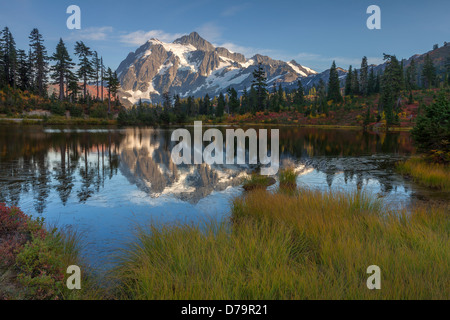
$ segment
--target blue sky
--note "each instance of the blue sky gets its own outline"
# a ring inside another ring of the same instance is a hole
[[[232,1],[202,0],[190,1],[182,0],[144,1],[128,0],[114,1],[92,0],[88,1],[42,0],[0,0],[0,27],[9,26],[19,48],[28,48],[28,36],[32,28],[37,27],[43,34],[48,51],[52,53],[60,36],[64,39],[72,54],[75,41],[82,40],[101,55],[108,66],[115,69],[128,53],[152,37],[165,41],[172,41],[179,36],[195,31],[213,44],[224,46],[233,51],[243,53],[248,57],[256,53],[287,61],[294,59],[301,64],[319,71],[329,68],[333,60],[341,67],[348,68],[349,64],[360,66],[361,56],[367,56],[370,63],[381,63],[383,53],[395,54],[400,58],[409,58],[412,54],[428,52],[435,43],[442,45],[444,41],[450,42],[450,0],[415,1],[345,0],[341,1],[265,0]],[[68,30],[66,26],[67,15],[66,8],[73,3],[81,8],[81,30]],[[374,4],[381,8],[381,30],[368,30],[365,22],[369,16],[366,12],[367,7]]]

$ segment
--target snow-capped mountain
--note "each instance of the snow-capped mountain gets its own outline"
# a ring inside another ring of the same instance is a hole
[[[152,38],[134,52],[130,52],[126,59],[119,65],[117,72],[121,85],[120,97],[123,105],[130,106],[140,101],[150,101],[154,103],[162,101],[162,93],[179,94],[182,98],[192,96],[197,97],[206,95],[215,96],[221,92],[225,93],[228,88],[234,87],[238,92],[250,87],[253,79],[252,72],[260,62],[265,70],[269,87],[275,82],[292,83],[301,78],[316,74],[315,70],[302,66],[295,61],[285,62],[258,54],[247,60],[244,55],[232,52],[222,47],[215,47],[197,33],[193,32],[170,43],[166,43]]]

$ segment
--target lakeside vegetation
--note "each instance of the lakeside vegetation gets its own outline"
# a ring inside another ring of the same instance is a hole
[[[234,201],[232,208],[233,223],[205,223],[200,225],[152,227],[148,230],[141,230],[138,235],[138,241],[130,245],[115,272],[119,284],[118,295],[123,299],[449,299],[447,267],[450,262],[449,245],[450,220],[448,214],[448,206],[428,205],[415,206],[409,210],[386,210],[380,200],[363,193],[331,193],[300,189],[294,193],[273,192],[257,189]],[[374,264],[380,266],[382,274],[382,290],[368,290],[366,286],[367,275],[366,268]]]
[[[295,86],[285,87],[277,81],[269,81],[263,65],[259,64],[254,67],[252,85],[240,93],[231,86],[216,96],[188,97],[181,98],[179,93],[163,92],[160,103],[149,103],[146,99],[129,108],[122,106],[119,99],[120,84],[116,73],[104,66],[102,56],[82,41],[77,41],[74,47],[75,62],[61,38],[52,55],[48,55],[43,36],[36,27],[30,32],[30,52],[17,48],[14,38],[7,26],[0,33],[0,116],[11,118],[29,117],[32,112],[45,113],[44,124],[61,124],[74,125],[81,124],[104,125],[106,120],[108,124],[131,125],[162,125],[191,123],[196,120],[213,123],[238,124],[283,124],[325,126],[352,126],[381,129],[400,128],[411,128],[423,108],[435,101],[438,91],[444,91],[450,97],[450,57],[432,57],[428,54],[421,61],[399,59],[394,55],[384,55],[385,64],[383,69],[368,65],[367,57],[362,57],[360,69],[349,66],[348,70],[339,69],[333,61],[329,72],[329,78],[327,84],[323,79],[309,87],[299,79]],[[445,59],[437,68],[434,59]],[[24,124],[36,122],[26,120]],[[66,122],[59,118],[66,116]],[[342,73],[346,72],[344,81]]]
[[[438,189],[446,191],[450,191],[450,169],[449,165],[430,162],[423,158],[414,157],[404,162],[397,164],[397,171],[401,174],[411,177],[414,181],[426,187]]]
[[[406,161],[397,164],[397,171],[402,174],[410,177],[416,182],[427,187],[435,188],[446,191],[450,191],[450,99],[441,93],[434,103],[426,107],[422,115],[417,118],[417,124],[412,131],[412,136],[419,150],[423,155],[420,157],[414,157]]]
[[[83,281],[83,291],[70,291],[64,288],[65,271],[63,266],[82,263],[79,256],[79,238],[73,235],[66,236],[55,230],[45,232],[41,221],[34,222],[15,208],[2,207],[2,220],[13,222],[13,228],[1,229],[0,244],[3,267],[0,278],[3,298],[56,299],[300,299],[449,299],[447,267],[450,263],[450,220],[448,203],[420,203],[407,208],[395,209],[387,207],[383,200],[363,192],[325,192],[300,188],[281,188],[272,192],[259,187],[233,200],[230,219],[221,222],[205,221],[197,224],[140,226],[136,240],[128,244],[116,261],[116,266],[108,277],[111,285],[104,287],[87,276]],[[367,290],[366,283],[368,276],[366,270],[371,264],[381,267],[382,290]],[[30,235],[21,242],[13,242],[17,229]],[[286,181],[292,182],[295,172],[285,172]],[[27,226],[24,230],[17,221],[27,221]],[[4,270],[13,270],[16,276],[12,277]]]
[[[84,266],[80,255],[81,245],[81,239],[79,235],[68,230],[62,232],[53,227],[45,226],[42,218],[33,219],[22,212],[19,208],[6,206],[0,203],[0,300],[18,299],[47,300],[97,299],[101,297],[100,290],[96,289],[93,281],[87,273],[83,273],[82,278],[84,288],[80,290],[70,290],[65,286],[67,277],[66,268],[71,265]]]

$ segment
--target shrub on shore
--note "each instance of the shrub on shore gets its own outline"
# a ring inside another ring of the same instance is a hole
[[[99,292],[85,274],[83,278],[84,287],[80,290],[68,290],[65,283],[67,267],[71,265],[82,266],[79,254],[80,248],[80,240],[77,234],[72,232],[61,232],[54,228],[49,229],[45,228],[43,219],[33,219],[25,214],[19,209],[15,207],[8,207],[0,203],[0,299],[31,299],[35,300],[48,299],[54,300],[63,299],[89,299],[99,297]]]

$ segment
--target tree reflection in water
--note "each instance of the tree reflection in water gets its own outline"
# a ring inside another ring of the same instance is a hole
[[[62,204],[66,206],[73,195],[79,203],[85,203],[94,195],[102,190],[114,176],[120,174],[140,190],[153,197],[163,194],[173,194],[183,200],[196,202],[215,191],[223,190],[230,186],[239,185],[241,172],[252,167],[198,165],[194,166],[177,166],[171,162],[170,154],[175,143],[170,141],[172,130],[136,128],[120,129],[74,129],[44,128],[36,126],[1,125],[0,130],[0,202],[5,202],[11,205],[19,205],[22,196],[32,200],[35,211],[43,214],[52,191],[57,193]],[[328,130],[313,128],[288,128],[280,128],[280,150],[281,160],[291,159],[297,164],[302,164],[325,174],[326,183],[331,189],[337,173],[343,173],[343,185],[354,180],[357,188],[361,189],[368,180],[374,179],[378,181],[383,192],[389,192],[399,186],[403,181],[393,178],[393,163],[396,159],[414,152],[409,134],[405,132],[399,133],[370,133],[354,130]]]

